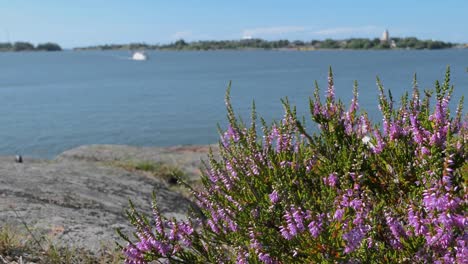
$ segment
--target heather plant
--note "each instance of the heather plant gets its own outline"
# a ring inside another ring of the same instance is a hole
[[[153,216],[149,219],[132,208],[127,214],[136,229],[135,238],[124,237],[129,243],[122,249],[127,263],[147,263],[153,261],[176,263],[408,263],[468,263],[467,174],[462,167],[467,165],[468,115],[463,120],[462,99],[453,115],[448,106],[453,92],[448,69],[443,83],[435,82],[435,92],[425,91],[422,97],[415,78],[412,93],[403,95],[398,105],[377,79],[379,106],[383,118],[381,123],[373,124],[364,111],[359,110],[357,82],[354,86],[354,97],[348,107],[335,98],[333,76],[330,69],[325,99],[321,101],[318,85],[310,102],[311,120],[318,125],[318,132],[312,134],[287,100],[283,100],[285,114],[281,121],[268,125],[262,119],[258,123],[254,104],[251,124],[247,125],[238,120],[231,105],[228,90],[226,102],[229,124],[220,141],[220,157],[216,159],[211,155],[209,164],[205,164],[202,190],[191,190],[201,211],[183,222],[163,217],[153,201]],[[263,133],[259,135],[257,127],[260,122]]]

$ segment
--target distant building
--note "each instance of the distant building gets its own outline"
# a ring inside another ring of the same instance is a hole
[[[391,40],[390,39],[388,30],[385,30],[382,35],[381,40],[381,42],[386,43],[387,43]]]

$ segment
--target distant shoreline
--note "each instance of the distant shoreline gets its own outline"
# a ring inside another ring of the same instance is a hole
[[[328,51],[373,51],[377,52],[382,51],[429,51],[452,50],[461,50],[468,49],[468,45],[467,47],[455,47],[439,49],[405,49],[401,48],[389,49],[293,49],[295,48],[287,49],[266,49],[256,48],[234,49],[220,49],[198,50],[189,50],[167,49],[159,49],[143,50],[146,51],[174,52],[217,52],[230,51],[249,52],[253,51],[278,52],[305,52]],[[33,50],[24,50],[20,51],[6,50],[0,50],[0,54],[5,53],[35,53],[44,52],[49,53],[72,52],[100,51],[104,52],[121,51],[132,52],[135,50],[127,49],[81,49],[71,48],[69,49],[65,48],[59,51]]]
[[[37,44],[36,46],[30,43],[31,42],[25,42],[19,41],[17,42],[7,42],[1,43],[0,41],[0,52],[6,52],[13,51],[11,52],[32,51],[62,51],[62,50],[61,46],[55,43],[49,42]]]
[[[303,52],[326,51],[377,51],[375,52],[384,51],[427,51],[450,50],[459,50],[468,49],[468,47],[450,47],[452,48],[434,49],[405,49],[401,48],[389,49],[327,49],[297,49],[293,48],[287,49],[288,48],[276,49],[249,48],[241,49],[219,49],[197,50],[190,50],[168,49],[155,49],[143,50],[146,51],[150,51],[173,52],[206,52],[237,51],[241,52],[260,51],[273,51],[295,52]],[[135,51],[130,49],[75,49],[64,49],[63,51],[79,52],[94,51],[104,51],[102,52],[110,51],[125,51],[130,52]]]
[[[272,41],[260,39],[222,40],[212,40],[187,42],[181,39],[169,44],[156,44],[138,43],[116,44],[110,44],[80,47],[73,48],[73,50],[163,50],[186,51],[225,50],[278,50],[297,51],[330,50],[369,50],[418,49],[428,49],[467,48],[468,44],[461,44],[432,40],[420,40],[414,37],[401,38],[395,37],[396,38],[383,39],[373,38],[375,39],[354,38],[338,40],[329,39],[305,41],[297,40],[293,41],[287,40],[276,40]]]
[[[80,51],[91,50],[123,50],[127,51],[142,50],[153,51],[151,50],[166,51],[212,51],[225,50],[240,51],[263,50],[286,51],[306,51],[329,50],[427,50],[450,49],[457,48],[459,49],[468,48],[468,44],[453,43],[434,40],[420,40],[414,37],[400,38],[397,37],[384,40],[376,38],[372,39],[356,38],[337,40],[330,39],[306,41],[297,40],[293,41],[287,40],[274,40],[252,39],[230,40],[212,40],[187,42],[182,39],[176,41],[168,44],[126,43],[128,44],[111,44],[77,47],[64,50]],[[0,42],[0,52],[44,51],[63,51],[60,45],[50,42],[39,44],[35,46],[28,42]]]

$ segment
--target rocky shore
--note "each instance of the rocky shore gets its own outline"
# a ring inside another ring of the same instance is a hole
[[[138,208],[149,213],[152,191],[156,193],[160,209],[169,217],[184,218],[192,203],[187,197],[172,188],[166,180],[150,175],[144,171],[129,169],[118,164],[141,162],[164,164],[179,168],[190,182],[199,179],[199,169],[202,159],[206,159],[210,146],[185,146],[161,148],[157,147],[141,147],[110,145],[91,145],[80,147],[66,151],[52,160],[41,160],[25,158],[23,163],[16,163],[13,157],[0,157],[0,224],[22,227],[26,224],[31,230],[45,234],[52,242],[62,245],[97,250],[105,243],[112,243],[118,238],[115,229],[120,228],[128,234],[132,229],[125,216],[125,209],[128,209],[128,202],[130,198]]]

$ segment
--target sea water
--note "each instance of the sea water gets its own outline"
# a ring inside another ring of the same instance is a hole
[[[245,122],[249,122],[252,102],[255,101],[258,114],[269,122],[281,119],[283,115],[280,99],[287,97],[292,104],[297,106],[298,114],[308,117],[308,98],[312,95],[316,79],[324,94],[326,89],[328,68],[332,67],[335,77],[336,96],[347,102],[351,99],[354,79],[358,81],[360,106],[377,122],[381,119],[377,106],[376,76],[380,77],[385,88],[391,90],[396,100],[406,91],[411,92],[413,75],[417,74],[420,89],[432,88],[436,79],[443,80],[446,67],[450,65],[456,100],[468,92],[468,48],[431,51],[426,50],[352,51],[314,51],[306,52],[284,51],[255,51],[147,52],[149,61],[132,61],[130,51],[85,51],[0,53],[0,155],[20,154],[43,158],[52,158],[63,151],[80,145],[91,144],[122,144],[144,146],[160,146],[216,143],[218,139],[217,124],[226,127],[226,115],[224,99],[227,86],[232,80],[232,103],[236,112]]]

